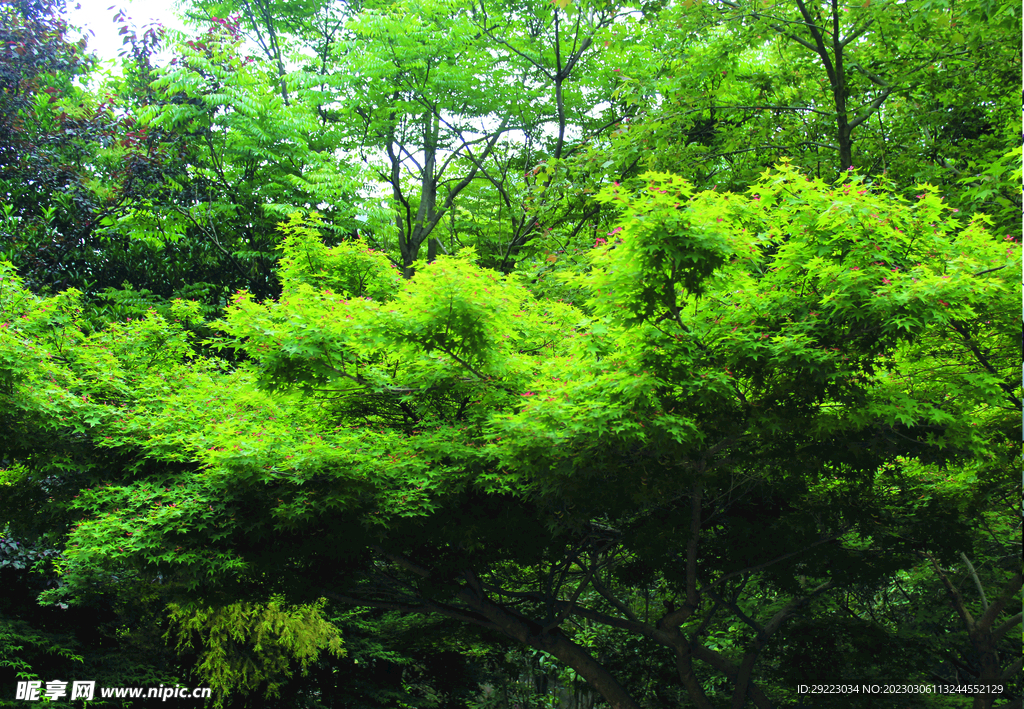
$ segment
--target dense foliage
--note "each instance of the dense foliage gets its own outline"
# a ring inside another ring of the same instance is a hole
[[[100,686],[210,685],[217,706],[446,707],[1018,707],[1022,706],[1019,315],[1020,253],[1020,7],[990,2],[763,3],[365,2],[194,0],[195,36],[134,27],[122,11],[123,72],[104,78],[52,0],[3,5],[0,135],[0,585],[0,705],[18,680],[95,679]],[[812,684],[1000,687],[995,691],[807,695],[797,688]]]

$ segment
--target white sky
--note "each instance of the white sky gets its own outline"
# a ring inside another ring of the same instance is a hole
[[[124,8],[135,26],[139,29],[155,20],[166,26],[181,30],[185,27],[174,11],[176,0],[67,0],[67,18],[71,24],[94,32],[96,36],[90,36],[88,48],[93,51],[104,61],[116,59],[122,46],[122,37],[117,34],[118,26],[114,24],[113,17],[117,8]]]

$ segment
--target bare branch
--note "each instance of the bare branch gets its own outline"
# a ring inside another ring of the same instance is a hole
[[[964,552],[961,552],[960,555],[968,570],[968,571],[974,582],[977,590],[981,599],[983,610],[987,611],[989,604],[980,579],[973,565]]]
[[[995,620],[1014,597],[1022,589],[1022,573],[1018,571],[1004,587],[999,598],[992,602],[990,606],[985,610],[978,623],[981,628],[991,628]]]
[[[887,88],[880,96],[876,98],[862,114],[849,122],[849,128],[851,131],[858,126],[875,113],[875,112],[884,102],[892,92],[892,88]]]
[[[968,633],[972,635],[976,626],[975,621],[958,590],[951,582],[946,574],[941,568],[935,558],[929,552],[922,555],[931,562],[934,570],[946,588],[947,594],[950,598],[956,610],[961,617],[964,626]]]
[[[993,640],[997,642],[1003,638],[1011,629],[1022,622],[1022,613],[1018,611],[1018,613],[999,626],[997,629],[993,630],[992,635]]]

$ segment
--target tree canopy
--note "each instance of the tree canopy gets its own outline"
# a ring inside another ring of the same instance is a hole
[[[123,75],[103,80],[52,2],[5,7],[0,184],[4,193],[0,277],[0,579],[11,590],[0,606],[0,676],[19,681],[90,677],[105,686],[210,685],[218,706],[583,707],[1021,707],[1020,322],[1015,298],[1021,282],[1019,96],[1009,88],[1020,74],[1020,8],[990,3],[659,3],[615,6],[588,2],[196,2],[188,6],[196,35],[133,29],[125,13]],[[168,65],[154,63],[158,46],[174,49]],[[813,685],[846,687],[840,694],[814,694]],[[916,688],[880,696],[872,685]]]

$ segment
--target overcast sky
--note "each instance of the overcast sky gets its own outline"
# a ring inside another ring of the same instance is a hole
[[[67,5],[68,12],[67,16],[71,24],[93,31],[96,37],[89,37],[89,49],[93,51],[103,60],[115,59],[122,46],[122,38],[117,34],[118,26],[113,23],[113,17],[117,8],[124,8],[136,27],[141,27],[155,20],[169,27],[183,29],[183,25],[176,15],[174,8],[176,0],[68,0]]]

